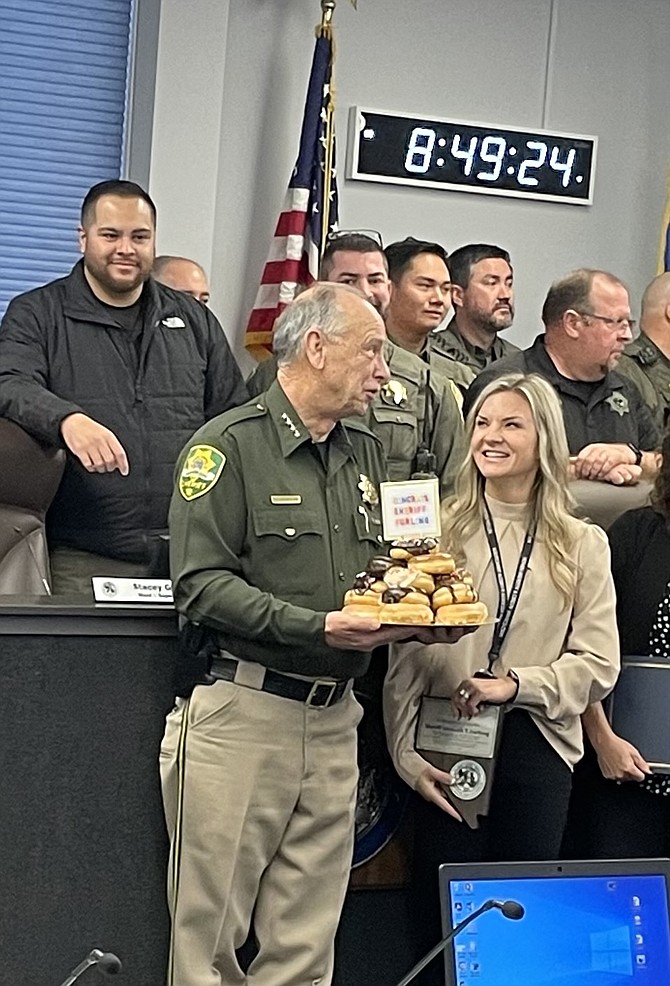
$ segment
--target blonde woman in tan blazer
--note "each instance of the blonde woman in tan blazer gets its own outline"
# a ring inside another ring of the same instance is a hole
[[[389,748],[399,775],[417,792],[413,913],[423,933],[416,940],[420,952],[440,938],[437,869],[441,862],[550,859],[558,856],[569,801],[572,768],[583,752],[580,716],[590,704],[606,696],[615,683],[619,666],[619,649],[608,544],[604,531],[572,516],[568,484],[569,457],[559,401],[551,386],[538,376],[513,374],[495,380],[482,392],[468,416],[469,453],[457,480],[456,493],[443,507],[443,542],[473,574],[490,612],[503,618],[450,645],[403,644],[393,646],[384,692],[384,711]],[[448,697],[460,715],[475,718],[488,703],[505,707],[488,815],[474,831],[461,821],[443,792],[452,779],[415,751],[415,734],[422,695]],[[499,609],[500,597],[512,599],[518,589],[516,608],[505,616]],[[490,678],[474,677],[477,671],[489,667]],[[502,644],[494,638],[508,622]]]

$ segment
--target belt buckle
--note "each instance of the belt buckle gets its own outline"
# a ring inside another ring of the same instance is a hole
[[[306,706],[318,708],[323,708],[329,706],[338,686],[338,682],[331,682],[315,680],[305,701]],[[322,688],[329,689],[328,695],[324,701],[318,702],[313,701],[317,695],[317,691]]]

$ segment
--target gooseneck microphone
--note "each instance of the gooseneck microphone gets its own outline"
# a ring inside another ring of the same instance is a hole
[[[506,918],[517,920],[524,916],[525,910],[521,904],[512,900],[502,901],[490,899],[469,915],[454,928],[414,966],[396,986],[408,986],[415,978],[436,956],[442,952],[445,948],[463,929],[484,912],[493,909],[499,909]]]
[[[504,916],[509,919],[516,920],[523,918],[525,911],[524,907],[518,902],[512,900],[508,900],[503,902],[497,901],[493,901],[493,906],[501,910]]]
[[[122,971],[122,964],[120,960],[114,953],[108,952],[103,952],[98,949],[92,949],[88,956],[77,966],[63,982],[60,986],[72,986],[86,970],[92,966],[97,966],[98,971],[107,975],[116,975]]]

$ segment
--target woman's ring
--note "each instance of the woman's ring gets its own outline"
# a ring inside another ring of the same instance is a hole
[[[459,691],[459,696],[467,702],[470,698],[470,692],[465,688],[461,688]]]

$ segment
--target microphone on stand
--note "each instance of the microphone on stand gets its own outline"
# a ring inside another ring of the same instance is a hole
[[[475,919],[483,913],[494,908],[499,909],[505,917],[514,920],[521,919],[525,913],[524,907],[519,903],[512,900],[502,901],[490,899],[469,915],[454,928],[450,930],[446,936],[423,957],[396,986],[408,986],[423,969],[468,925]]]
[[[90,967],[94,965],[98,967],[98,971],[107,975],[116,975],[122,971],[122,964],[120,960],[114,953],[108,952],[103,952],[98,949],[93,949],[89,954],[70,974],[63,982],[60,986],[72,986],[79,977]]]

